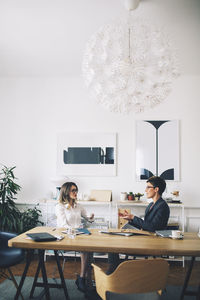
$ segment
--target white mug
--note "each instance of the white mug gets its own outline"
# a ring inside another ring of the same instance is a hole
[[[88,194],[83,194],[83,199],[84,201],[88,201],[90,198]]]
[[[120,195],[120,200],[122,201],[127,200],[127,193],[125,192],[121,192]]]
[[[182,232],[178,230],[172,230],[172,238],[174,239],[178,239],[182,238]]]
[[[199,226],[198,233],[198,237],[200,237],[200,228]]]

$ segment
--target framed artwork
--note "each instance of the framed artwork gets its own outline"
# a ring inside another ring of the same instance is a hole
[[[153,175],[162,177],[164,180],[178,181],[180,180],[179,163],[179,124],[177,120],[146,120],[142,121],[137,121],[136,126],[136,176],[138,180],[146,180]]]
[[[116,133],[59,133],[57,143],[57,170],[58,174],[63,175],[88,176],[116,176]]]

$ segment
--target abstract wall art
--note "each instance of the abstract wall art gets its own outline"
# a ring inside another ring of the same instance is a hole
[[[138,180],[145,180],[154,175],[157,176],[161,176],[164,180],[178,181],[180,180],[179,159],[179,124],[177,120],[145,120],[143,121],[137,121],[136,126],[136,176]]]
[[[58,136],[57,159],[57,170],[60,175],[92,176],[116,176],[116,133],[59,133]]]

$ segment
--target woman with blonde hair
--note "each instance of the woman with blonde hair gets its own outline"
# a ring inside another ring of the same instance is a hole
[[[67,182],[62,185],[59,196],[58,200],[58,204],[56,205],[57,227],[64,227],[67,229],[74,227],[78,228],[81,224],[81,216],[85,219],[90,222],[92,222],[94,218],[94,214],[88,217],[85,210],[81,205],[77,203],[77,198],[78,188],[76,184],[72,182]],[[87,291],[87,287],[91,287],[92,283],[91,276],[91,261],[92,253],[84,252],[80,253],[81,259],[81,268],[80,275],[78,275],[76,282],[77,287],[80,291],[85,292]]]

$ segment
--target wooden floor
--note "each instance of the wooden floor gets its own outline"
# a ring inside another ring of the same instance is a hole
[[[168,284],[175,285],[182,285],[184,281],[185,275],[189,265],[186,260],[184,269],[182,266],[182,262],[170,262],[170,272],[168,280]],[[80,270],[80,258],[76,258],[76,262],[74,258],[67,258],[64,267],[64,277],[67,279],[75,279],[77,274],[79,274]],[[47,274],[49,278],[59,278],[59,276],[54,258],[48,256],[46,263]],[[200,283],[200,261],[195,262],[190,282],[190,285],[198,286]],[[13,274],[18,276],[22,275],[23,269],[24,271],[25,262],[13,267],[12,268]],[[34,276],[36,270],[37,264],[37,254],[33,260],[28,271],[28,276]],[[95,259],[95,263],[100,266],[103,270],[107,270],[107,264],[106,260],[99,259]],[[4,281],[0,278],[0,282]],[[61,258],[61,263],[63,261]]]

